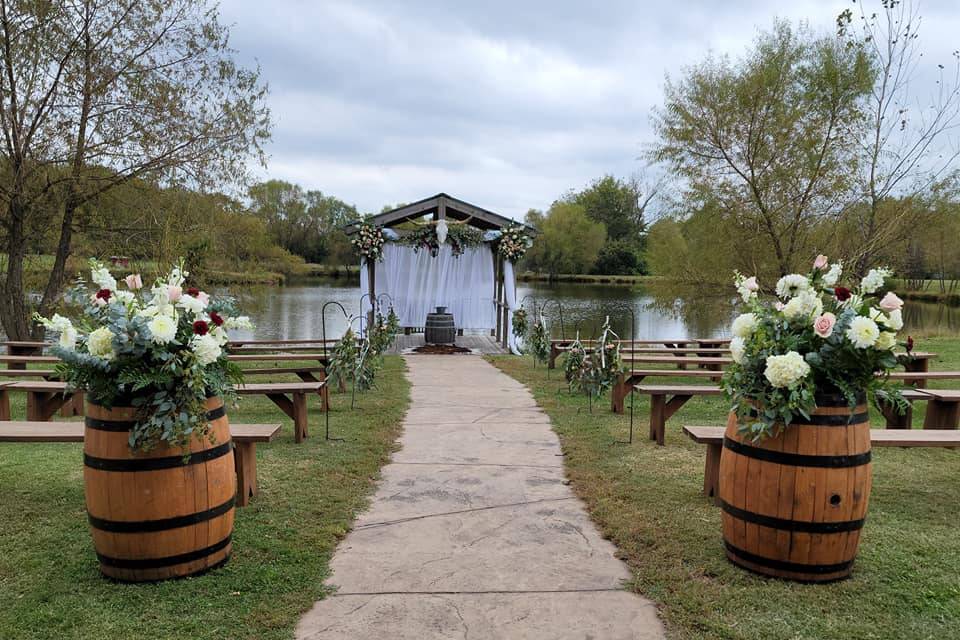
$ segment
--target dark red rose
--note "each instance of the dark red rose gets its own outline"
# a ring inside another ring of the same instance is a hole
[[[101,289],[95,294],[95,298],[100,299],[107,301],[111,298],[112,294],[111,290],[107,289]]]
[[[841,302],[848,300],[851,296],[851,293],[850,289],[843,287],[835,287],[834,294],[837,300]]]
[[[193,330],[195,334],[200,336],[204,335],[208,333],[209,329],[208,323],[202,320],[198,320],[193,323]]]
[[[195,287],[191,287],[186,290],[187,294],[193,297],[197,297],[201,291],[197,288]]]
[[[914,341],[912,337],[913,336],[908,336],[906,343],[906,350],[908,353],[912,351],[914,346]]]
[[[224,322],[223,318],[216,312],[210,312],[210,318],[211,322],[216,326],[222,326]]]

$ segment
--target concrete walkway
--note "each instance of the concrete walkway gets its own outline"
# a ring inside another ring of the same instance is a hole
[[[561,451],[548,419],[524,387],[477,356],[411,356],[406,358],[412,387],[412,403],[404,423],[401,449],[386,467],[369,511],[362,515],[333,557],[330,583],[338,593],[317,603],[301,620],[296,631],[297,639],[386,638],[393,640],[460,639],[650,639],[664,636],[653,604],[619,587],[629,576],[626,566],[614,557],[614,547],[600,537],[580,502],[564,483]]]

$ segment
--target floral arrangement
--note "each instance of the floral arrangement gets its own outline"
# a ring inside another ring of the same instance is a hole
[[[454,224],[447,227],[445,242],[450,244],[453,256],[458,257],[463,254],[466,248],[479,246],[483,241],[483,231],[464,224]],[[427,250],[433,258],[439,253],[440,243],[435,225],[431,224],[419,228],[404,236],[401,242],[412,247],[417,253],[421,250]]]
[[[341,338],[334,346],[331,351],[329,364],[327,368],[327,376],[328,384],[334,384],[340,386],[354,379],[355,373],[360,356],[360,350],[353,329],[348,327]]]
[[[586,351],[580,339],[578,331],[575,338],[564,358],[564,376],[569,388],[570,392],[582,390],[581,386],[583,375],[583,371],[586,364]]]
[[[580,374],[580,379],[577,387],[592,396],[598,397],[611,387],[623,369],[619,336],[611,329],[609,316],[607,316],[602,327],[601,335],[590,354],[585,357]]]
[[[227,360],[224,347],[228,340],[227,329],[253,329],[248,317],[236,315],[232,300],[216,300],[202,290],[184,285],[189,275],[182,262],[146,290],[140,274],[127,275],[122,286],[100,262],[90,260],[91,279],[97,289],[91,292],[83,283],[71,292],[71,298],[82,306],[82,317],[74,321],[56,313],[51,319],[34,316],[49,332],[58,335],[58,341],[51,351],[63,361],[56,369],[71,388],[84,390],[94,402],[110,407],[123,398],[139,409],[137,422],[130,432],[129,443],[132,450],[147,451],[163,443],[173,446],[187,446],[193,437],[205,437],[209,430],[204,401],[210,395],[233,397],[233,384],[241,381],[242,372],[236,364]]]
[[[527,232],[525,225],[516,224],[503,228],[498,245],[498,253],[505,259],[515,263],[522,258],[532,244],[532,239]]]
[[[872,269],[853,289],[841,286],[842,266],[840,262],[829,264],[826,256],[819,255],[809,275],[791,274],[780,278],[775,287],[776,301],[763,302],[760,298],[760,286],[755,277],[747,278],[737,272],[735,283],[739,294],[749,310],[733,320],[730,348],[733,364],[723,376],[723,388],[739,419],[741,430],[756,439],[776,435],[779,428],[788,426],[800,416],[807,418],[816,407],[815,393],[842,394],[853,408],[867,391],[876,402],[904,410],[906,401],[885,375],[899,363],[893,349],[898,345],[897,333],[902,327],[902,300],[890,291],[880,299],[879,294],[891,272],[885,268]]]
[[[351,244],[355,247],[360,256],[366,260],[375,262],[381,260],[383,256],[383,250],[385,239],[382,227],[373,224],[367,221],[363,221],[359,226],[357,232],[351,240]]]
[[[512,318],[512,334],[518,339],[524,339],[529,329],[529,323],[526,310],[521,307],[513,311]]]
[[[534,324],[530,334],[530,349],[536,360],[544,364],[549,359],[550,351],[550,340],[548,331],[543,317],[541,314],[539,318]]]

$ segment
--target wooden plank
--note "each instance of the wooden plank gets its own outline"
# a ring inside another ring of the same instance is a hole
[[[638,393],[653,394],[673,394],[694,395],[713,396],[722,394],[722,390],[719,386],[697,385],[637,385],[635,388]]]
[[[326,383],[322,382],[290,382],[288,383],[262,383],[252,384],[246,383],[236,386],[237,393],[245,395],[278,393],[282,394],[291,393],[319,393]]]
[[[302,354],[242,354],[238,355],[228,354],[228,359],[237,362],[264,362],[275,361],[279,362],[288,361],[304,361],[315,360],[324,362],[328,359],[328,355],[323,353],[306,353]]]

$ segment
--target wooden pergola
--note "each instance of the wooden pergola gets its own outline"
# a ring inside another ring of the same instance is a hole
[[[484,231],[497,230],[523,223],[443,193],[432,196],[368,218],[369,223],[387,228],[394,228],[429,216],[435,222],[446,220],[461,222]],[[495,253],[494,266],[494,303],[497,309],[496,318],[496,328],[490,332],[505,349],[508,344],[508,310],[505,300],[505,292],[503,280],[503,260]],[[367,270],[369,287],[367,292],[371,299],[376,299],[375,264],[367,262]],[[345,229],[348,236],[356,233],[360,223],[350,223]],[[530,234],[536,233],[532,227],[525,225]]]

